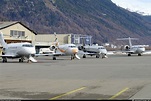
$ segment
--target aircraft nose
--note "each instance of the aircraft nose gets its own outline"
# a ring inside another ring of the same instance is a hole
[[[145,50],[145,48],[139,48],[139,50],[138,48],[139,52],[144,52]]]
[[[78,49],[77,48],[73,48],[75,49],[72,49],[72,51],[74,54],[78,53]]]

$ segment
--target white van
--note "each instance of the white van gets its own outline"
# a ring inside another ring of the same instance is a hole
[[[53,54],[54,52],[55,51],[51,51],[50,48],[40,48],[39,54]]]

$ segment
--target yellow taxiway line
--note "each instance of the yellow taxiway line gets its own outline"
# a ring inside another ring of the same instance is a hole
[[[122,90],[110,98],[108,99],[113,99],[120,95],[129,89],[130,88],[126,88]]]
[[[54,100],[67,95],[74,93],[86,88],[87,87],[82,87],[78,89],[76,89],[74,90],[61,95],[54,97],[48,100]]]

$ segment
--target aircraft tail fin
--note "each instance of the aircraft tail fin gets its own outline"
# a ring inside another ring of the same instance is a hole
[[[54,42],[55,46],[58,47],[59,45],[58,39],[56,38]]]
[[[131,40],[138,40],[138,38],[132,38],[128,37],[130,38],[119,38],[116,40],[129,40],[129,46],[132,47],[132,43]]]
[[[54,44],[57,48],[59,45],[59,44],[56,32],[54,32],[55,40],[54,39]]]
[[[7,48],[7,44],[4,39],[3,34],[4,33],[0,32],[0,42],[3,48]]]

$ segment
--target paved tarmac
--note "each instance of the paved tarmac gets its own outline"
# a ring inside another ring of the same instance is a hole
[[[151,99],[151,55],[145,55],[141,56],[133,55],[130,58],[126,55],[109,55],[108,58],[103,59],[99,58],[92,57],[88,57],[85,59],[81,58],[80,60],[74,59],[76,60],[70,60],[70,57],[66,56],[61,57],[57,57],[57,60],[52,60],[52,57],[46,56],[40,57],[36,57],[39,63],[18,63],[17,59],[12,60],[8,60],[8,63],[4,63],[0,62],[0,99],[45,99],[53,100],[64,99],[78,99],[82,100],[89,99],[97,100],[112,99],[124,100],[131,99]]]

